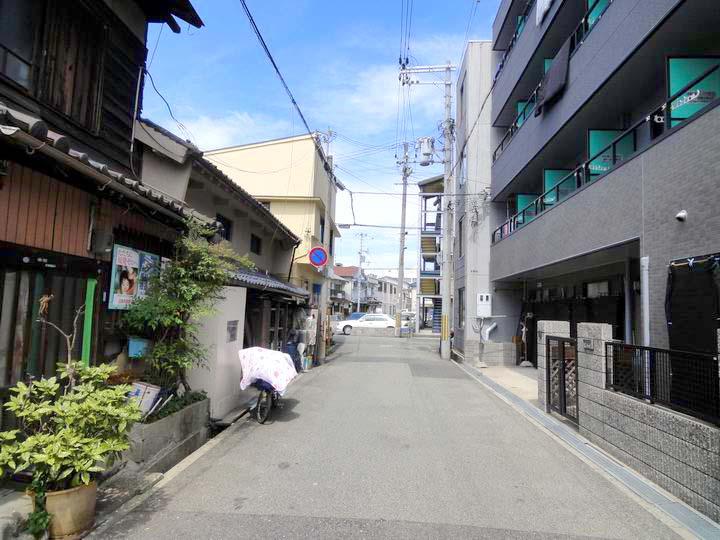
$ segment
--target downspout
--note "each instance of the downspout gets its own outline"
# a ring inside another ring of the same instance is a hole
[[[649,287],[649,257],[645,256],[640,258],[641,282],[641,306],[642,328],[642,345],[646,347],[650,347],[650,310]]]
[[[295,255],[297,247],[301,244],[302,240],[298,240],[294,245],[291,257],[290,265],[287,279],[288,283],[290,283],[293,266],[294,261],[295,259]]]

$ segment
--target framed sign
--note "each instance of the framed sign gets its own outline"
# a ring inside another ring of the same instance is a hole
[[[145,296],[149,285],[150,278],[160,267],[160,257],[154,254],[116,244],[113,248],[112,267],[110,289],[110,296],[108,309],[117,310],[127,310],[134,300]]]

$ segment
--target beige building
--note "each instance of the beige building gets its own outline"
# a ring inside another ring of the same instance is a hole
[[[205,152],[204,156],[235,182],[268,207],[270,211],[302,241],[297,248],[290,281],[295,285],[308,290],[312,293],[311,302],[321,310],[323,323],[328,312],[333,261],[334,243],[340,235],[335,222],[335,205],[337,188],[344,189],[332,172],[331,160],[327,158],[313,135],[296,136],[225,148]],[[312,248],[323,245],[329,255],[328,264],[320,271],[310,264],[308,256]],[[324,350],[321,345],[318,352],[323,358]]]

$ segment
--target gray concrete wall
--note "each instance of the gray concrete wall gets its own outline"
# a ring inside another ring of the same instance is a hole
[[[617,458],[693,507],[716,521],[720,521],[720,429],[672,411],[605,388],[605,359],[604,344],[611,336],[611,328],[607,325],[580,323],[578,327],[579,426],[581,434]]]
[[[537,153],[543,148],[558,131],[593,95],[634,52],[659,22],[683,0],[636,0],[632,1],[615,2],[609,7],[570,62],[567,88],[561,99],[539,117],[531,116],[516,134],[505,152],[500,155],[492,169],[493,196],[500,194]]]
[[[171,415],[150,424],[136,423],[130,431],[131,448],[124,454],[124,458],[134,463],[141,468],[150,472],[164,472],[208,441],[209,400],[205,400],[193,404]]]
[[[568,321],[538,321],[536,334],[537,346],[537,371],[538,393],[538,405],[548,413],[550,410],[549,403],[546,389],[547,379],[546,336],[566,337],[570,337],[570,326]]]

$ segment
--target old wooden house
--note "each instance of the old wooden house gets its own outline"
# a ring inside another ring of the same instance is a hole
[[[112,272],[113,253],[119,245],[141,256],[161,257],[167,253],[183,222],[193,212],[182,202],[143,183],[133,142],[134,119],[140,114],[145,76],[147,24],[163,22],[178,33],[178,19],[199,28],[203,23],[188,0],[3,0],[0,4],[0,402],[9,386],[25,377],[53,374],[57,362],[65,357],[65,347],[58,334],[37,323],[40,296],[52,295],[47,319],[69,331],[78,308],[83,307],[74,354],[85,362],[102,361],[117,353],[116,325],[120,311],[112,309],[114,295],[121,293],[136,294],[142,287],[141,268],[119,268]]]

